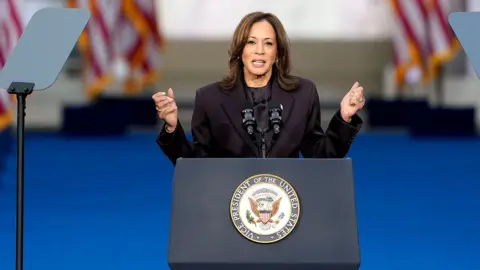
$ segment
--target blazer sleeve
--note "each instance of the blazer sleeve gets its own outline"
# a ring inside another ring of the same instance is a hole
[[[184,130],[179,120],[175,131],[169,134],[165,129],[165,123],[162,127],[162,129],[156,140],[158,145],[173,164],[175,166],[177,158],[193,158],[208,157],[209,153],[209,147],[211,139],[210,127],[207,115],[205,109],[206,104],[202,96],[200,89],[196,91],[195,101],[191,124],[193,142],[190,142],[187,138]]]
[[[349,123],[344,121],[341,117],[339,109],[335,114],[331,120],[325,133],[321,126],[321,113],[319,97],[315,85],[312,86],[311,97],[310,113],[308,117],[306,127],[300,148],[302,155],[306,158],[345,158],[356,135],[361,128],[363,121],[358,115],[354,115]]]

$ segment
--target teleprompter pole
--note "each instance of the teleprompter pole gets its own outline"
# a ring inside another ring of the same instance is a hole
[[[16,95],[17,101],[17,198],[16,221],[16,270],[23,270],[24,231],[24,140],[26,109],[26,99],[28,95],[32,93],[35,84],[33,83],[13,82],[8,89],[8,94]]]

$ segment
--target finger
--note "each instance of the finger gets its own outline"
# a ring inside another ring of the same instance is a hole
[[[357,103],[356,101],[358,100],[354,97],[356,96],[351,95],[349,99],[349,103],[351,106],[355,106]]]
[[[171,102],[167,102],[169,103],[166,103],[160,106],[156,106],[156,110],[159,112],[165,111],[170,105],[171,107],[170,103],[171,105]]]
[[[167,98],[162,100],[155,103],[157,108],[163,109],[161,108],[163,108],[169,104],[173,102],[174,102],[174,100],[167,97]]]
[[[175,112],[177,110],[177,106],[174,104],[169,106],[168,106],[161,110],[160,113],[160,118],[164,119],[166,116],[170,114]]]
[[[168,101],[173,101],[173,99],[172,99],[167,96],[158,96],[154,98],[154,102],[157,104],[160,102],[167,100]]]
[[[359,81],[355,82],[351,88],[352,89],[354,89],[358,87],[359,86],[359,82],[357,82]]]
[[[364,88],[362,87],[358,87],[356,90],[356,91],[359,95],[363,95],[364,91]]]
[[[173,99],[175,98],[174,93],[172,88],[169,88],[168,91],[167,95],[169,95],[167,96]]]
[[[354,98],[358,98],[357,99],[363,96],[363,87],[358,87],[360,88],[357,88],[353,90],[352,91],[352,95],[350,95]]]
[[[161,96],[165,96],[167,94],[164,92],[159,92],[155,93],[152,97],[152,99],[154,99]]]
[[[351,92],[356,93],[354,94],[361,93],[363,92],[363,88],[362,86],[358,86],[360,87],[352,88]]]
[[[364,98],[363,95],[362,95],[357,92],[354,92],[356,93],[349,97],[351,98],[349,99],[351,104],[358,104],[362,102],[363,102]]]
[[[353,89],[349,92],[349,96],[350,100],[354,98],[355,96],[355,92]]]
[[[365,97],[363,95],[361,96],[356,100],[359,102],[356,102],[358,106],[359,107],[361,108],[365,105],[366,101]]]
[[[363,104],[365,101],[363,97],[359,97],[361,98],[354,98],[351,102],[353,106],[356,106],[360,104]]]

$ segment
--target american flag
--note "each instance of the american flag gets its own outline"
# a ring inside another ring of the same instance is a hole
[[[461,47],[448,22],[448,14],[454,10],[453,0],[390,0],[393,13],[393,30],[392,34],[394,49],[394,60],[396,67],[396,77],[397,83],[400,87],[406,84],[414,84],[420,82],[427,83],[434,79],[437,75],[437,68],[452,59]]]
[[[125,83],[125,89],[127,93],[136,93],[146,86],[155,82],[158,77],[161,64],[161,51],[164,47],[164,40],[158,27],[158,19],[155,1],[151,0],[136,0],[132,1],[124,0],[124,24],[122,28],[123,32],[122,44],[125,46],[123,50],[131,72]]]
[[[0,0],[0,70],[6,63],[7,59],[14,48],[20,37],[23,30],[23,25],[19,10],[19,0]],[[11,105],[14,99],[13,96],[8,94],[5,89],[0,89],[0,131],[6,128],[12,122]]]
[[[124,88],[127,93],[137,93],[145,86],[156,79],[160,66],[160,51],[164,43],[157,26],[156,8],[153,0],[68,0],[68,7],[89,9],[92,14],[90,21],[80,38],[79,43],[84,59],[86,74],[87,96],[92,98],[98,95],[109,85],[113,82],[115,76],[114,71],[114,66],[119,60],[127,63],[129,69]]]
[[[91,98],[97,96],[107,86],[111,83],[112,79],[111,67],[112,67],[115,55],[115,49],[112,44],[114,43],[115,34],[119,19],[120,13],[120,5],[121,1],[101,0],[68,0],[67,7],[86,9],[90,10],[91,16],[89,23],[82,33],[79,39],[78,45],[83,57],[83,66],[85,74],[86,95]]]

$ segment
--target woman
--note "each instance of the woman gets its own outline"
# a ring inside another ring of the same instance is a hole
[[[155,102],[159,118],[166,121],[157,139],[157,143],[174,165],[177,158],[208,157],[261,157],[258,143],[259,137],[251,138],[242,124],[242,111],[247,101],[251,105],[259,129],[268,128],[268,103],[280,103],[283,108],[282,116],[283,124],[280,135],[276,139],[271,130],[266,133],[266,148],[269,157],[284,158],[299,157],[300,152],[305,158],[343,158],[347,153],[354,138],[361,127],[363,120],[356,114],[364,105],[363,88],[356,82],[340,103],[340,108],[332,119],[325,133],[321,128],[320,105],[316,85],[309,80],[291,75],[291,65],[289,44],[285,30],[278,18],[270,13],[255,12],[245,16],[235,30],[229,52],[229,73],[224,79],[196,90],[195,104],[191,124],[193,143],[189,142],[178,119],[178,111],[174,96],[173,90],[169,89],[167,93],[159,92],[152,97]]]

